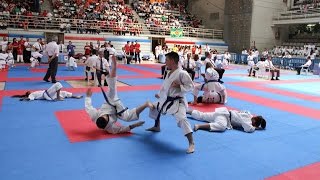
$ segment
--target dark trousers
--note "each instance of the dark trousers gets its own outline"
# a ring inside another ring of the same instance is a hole
[[[95,79],[94,78],[94,72],[91,72],[91,80]],[[86,66],[86,71],[90,71],[91,68]],[[86,81],[88,78],[88,72],[85,72],[86,76]]]
[[[254,71],[252,67],[250,68],[250,70],[249,70],[249,76],[251,76],[251,73],[253,73],[253,76],[255,76],[256,71],[255,70]],[[253,72],[252,72],[253,71]]]
[[[51,76],[51,80],[54,84],[56,81],[56,75],[58,67],[58,57],[55,57],[49,64],[49,66],[47,70],[47,72],[44,78],[43,79],[47,81],[48,81]],[[50,55],[49,58],[51,58]]]
[[[110,73],[108,72],[104,72],[97,70],[97,72],[96,72],[99,85],[101,86],[101,81],[102,75],[108,76],[107,75]],[[107,85],[106,77],[104,81],[104,86],[108,86]]]
[[[166,65],[162,65],[164,66],[161,66],[161,76],[164,77],[166,77],[164,75],[165,73]]]
[[[225,69],[213,68],[218,72],[219,76],[219,80],[222,79],[223,75],[225,71]]]
[[[271,69],[273,70],[270,70],[272,77],[273,80],[274,76],[275,72],[277,74],[276,77],[276,78],[280,77],[280,70],[276,69]]]
[[[23,54],[24,62],[26,63],[30,63],[31,53],[31,51],[24,50]]]
[[[17,60],[17,49],[13,49],[12,53],[14,60]]]
[[[297,75],[300,75],[301,69],[304,67],[299,66],[301,67],[296,67],[295,70],[297,71]]]
[[[135,55],[135,62],[136,64],[138,60],[140,64],[141,63],[140,52],[136,52]]]
[[[195,77],[195,71],[192,69],[185,69],[190,75],[191,73],[191,77],[193,81]]]

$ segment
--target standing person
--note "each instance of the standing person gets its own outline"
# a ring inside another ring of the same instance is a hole
[[[96,63],[97,60],[98,62],[98,56],[96,55],[96,51],[93,55],[92,53],[92,56],[88,57],[85,62],[86,68],[85,66],[86,70],[86,75],[85,73],[86,77],[85,80],[88,80],[89,76],[88,78],[88,72],[91,72],[91,80],[94,80],[94,72],[91,71],[94,66]]]
[[[87,91],[85,101],[85,110],[89,115],[92,121],[96,124],[98,128],[103,130],[109,133],[116,134],[130,132],[131,129],[144,125],[144,121],[140,121],[136,123],[132,124],[128,126],[122,126],[116,125],[117,120],[120,119],[128,122],[131,121],[135,121],[139,119],[139,115],[144,109],[148,107],[152,107],[151,103],[147,101],[142,105],[136,108],[130,109],[126,108],[118,97],[117,92],[116,81],[117,81],[116,77],[117,73],[116,74],[117,64],[116,57],[112,55],[112,63],[113,65],[110,73],[106,78],[108,82],[109,86],[109,91],[106,93],[103,92],[106,102],[102,104],[100,109],[97,109],[92,106],[92,99],[91,101],[92,92],[90,88]]]
[[[67,47],[68,56],[72,56],[72,58],[75,54],[75,50],[76,46],[71,43],[73,42],[69,41],[69,43]]]
[[[15,62],[17,59],[17,54],[18,50],[17,52],[19,45],[19,44],[16,38],[13,38],[12,47],[12,49],[13,47],[12,52]]]
[[[42,55],[43,57],[42,52],[43,52],[42,39],[40,38],[36,40],[38,41],[37,42],[33,44],[32,49],[33,47],[33,52],[31,53],[32,57],[37,58],[39,62],[39,64],[40,66]]]
[[[49,78],[51,77],[51,79],[52,83],[56,83],[56,75],[58,67],[58,61],[59,51],[59,47],[57,43],[58,42],[58,38],[55,34],[52,38],[52,41],[47,44],[46,47],[46,52],[48,56],[48,60],[49,66],[47,70],[47,72],[43,79],[44,81],[49,82]]]
[[[96,68],[96,73],[99,85],[97,86],[101,87],[102,86],[101,84],[102,76],[103,74],[106,78],[108,74],[109,76],[110,66],[108,62],[104,57],[104,53],[100,51],[99,54],[99,55],[94,65],[95,70]],[[105,77],[104,80],[104,86],[108,86],[106,79]],[[92,52],[95,53],[96,53],[96,51]]]
[[[194,144],[192,133],[193,133],[191,126],[188,121],[186,115],[187,106],[186,93],[194,88],[192,80],[187,72],[178,67],[179,57],[178,53],[171,52],[166,55],[166,65],[170,71],[166,77],[160,90],[155,96],[158,100],[153,106],[150,110],[150,118],[155,119],[155,123],[154,127],[147,129],[148,131],[159,132],[160,130],[160,118],[161,114],[170,114],[174,116],[177,122],[178,127],[182,128],[184,135],[188,138],[189,146],[186,152],[189,153],[193,153],[195,149]]]
[[[17,61],[18,63],[20,58],[21,60],[21,62],[27,62],[25,61],[24,61],[24,57],[26,54],[25,55],[26,51],[25,53],[26,49],[25,51],[26,47],[24,45],[26,41],[24,40],[23,36],[20,36],[20,40],[18,42],[17,57]]]
[[[138,60],[141,65],[140,51],[141,53],[140,46],[140,45],[136,39],[135,43],[134,48],[135,46],[135,62],[136,64]]]
[[[123,50],[125,54],[125,59],[127,60],[127,64],[130,64],[131,59],[130,56],[130,41],[127,41],[127,43],[123,48]]]
[[[25,50],[25,55],[22,57],[24,57],[24,61],[25,63],[29,63],[30,62],[31,54],[32,46],[30,42],[29,43],[29,38],[26,38],[26,40],[24,44]]]

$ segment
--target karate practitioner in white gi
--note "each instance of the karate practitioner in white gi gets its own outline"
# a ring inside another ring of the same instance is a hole
[[[227,129],[243,129],[243,131],[250,133],[256,131],[254,130],[258,130],[265,129],[266,125],[266,123],[265,119],[261,116],[255,116],[251,115],[249,111],[243,111],[229,110],[224,107],[220,107],[222,108],[216,108],[214,112],[201,112],[197,110],[188,110],[188,112],[187,113],[191,115],[194,119],[206,122],[209,122],[205,124],[196,124],[194,127],[194,131],[201,130],[203,130],[221,132],[225,131]]]
[[[24,101],[24,100],[28,101],[39,100],[43,100],[54,101],[58,100],[62,101],[65,98],[74,98],[79,99],[83,97],[81,96],[75,96],[70,92],[61,90],[63,86],[62,85],[60,82],[56,82],[56,83],[52,85],[49,89],[45,90],[36,91],[32,92],[28,91],[23,95],[15,95],[11,97],[15,97],[20,98],[20,101]]]
[[[196,105],[198,103],[214,103],[223,104],[227,103],[227,94],[226,87],[219,82],[218,83],[219,78],[219,74],[218,73],[214,68],[211,67],[206,70],[205,77],[205,83],[196,85],[193,91],[194,100],[191,104]],[[199,93],[199,91],[204,91],[203,96],[198,97]]]
[[[68,67],[68,70],[73,70],[74,72],[76,67],[77,69],[77,64],[76,59],[69,54],[68,59],[66,63],[66,67]]]
[[[106,94],[106,102],[101,105],[100,109],[97,109],[92,106],[92,99],[91,101],[92,92],[90,88],[87,91],[85,101],[85,110],[89,115],[92,121],[96,124],[98,128],[102,129],[112,134],[124,133],[128,132],[132,129],[143,125],[145,121],[140,121],[136,123],[132,124],[128,126],[121,126],[116,124],[118,118],[125,121],[135,121],[139,119],[139,115],[144,109],[148,107],[152,107],[152,104],[148,101],[139,107],[131,109],[125,108],[120,99],[118,98],[117,93],[116,81],[117,81],[116,73],[117,65],[116,56],[112,56],[112,61],[113,67],[112,65],[111,71],[108,76],[106,76],[109,87],[109,91]]]
[[[154,104],[154,109],[150,108],[150,112],[149,116],[153,119],[155,119],[155,123],[154,127],[147,129],[148,131],[159,132],[160,130],[160,118],[161,114],[170,114],[174,116],[177,122],[178,127],[182,128],[184,134],[187,138],[189,142],[189,147],[186,152],[189,153],[193,153],[195,149],[194,144],[192,133],[193,132],[190,124],[187,119],[186,113],[187,107],[186,93],[190,91],[194,88],[193,83],[188,73],[180,68],[179,68],[178,64],[179,60],[179,56],[176,52],[171,52],[166,55],[166,65],[170,71],[166,77],[160,90],[158,94],[154,96],[159,99]]]

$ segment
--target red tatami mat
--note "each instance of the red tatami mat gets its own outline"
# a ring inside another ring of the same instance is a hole
[[[63,129],[66,135],[71,143],[89,141],[102,139],[115,138],[124,137],[132,135],[131,133],[117,134],[110,134],[102,130],[98,129],[94,123],[91,120],[89,116],[85,111],[86,110],[71,110],[67,111],[61,111],[55,112],[55,114]]]
[[[282,174],[267,178],[266,180],[319,180],[320,178],[320,162],[319,162],[307,166],[290,171],[286,172]]]

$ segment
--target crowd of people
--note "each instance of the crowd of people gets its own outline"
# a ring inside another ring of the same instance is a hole
[[[81,33],[99,34],[101,30],[106,31],[112,31],[116,35],[126,35],[126,33],[130,33],[130,35],[139,35],[141,31],[141,26],[137,25],[138,21],[134,18],[132,10],[128,5],[125,5],[123,0],[92,0],[88,1],[74,0],[57,0],[53,2],[54,6],[54,17],[60,20],[60,30],[63,32],[70,32],[70,29],[76,29],[78,33],[83,34]]]
[[[140,17],[145,19],[145,22],[149,28],[156,28],[156,30],[160,30],[162,32],[166,32],[170,31],[170,28],[175,27],[187,27],[198,28],[203,23],[194,16],[186,12],[186,7],[182,4],[178,4],[174,2],[156,2],[152,3],[145,1],[141,1],[137,0],[132,3],[134,10],[138,13]]]

